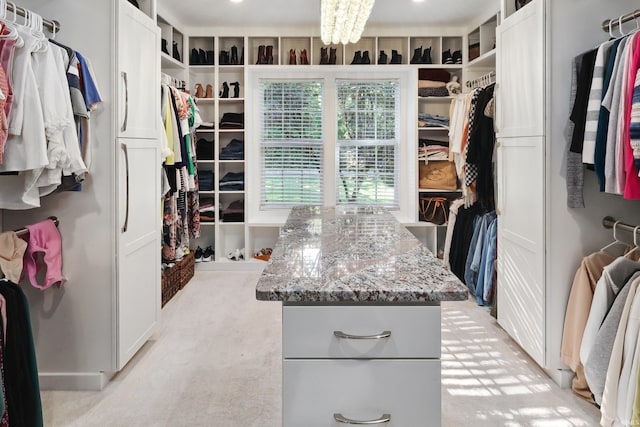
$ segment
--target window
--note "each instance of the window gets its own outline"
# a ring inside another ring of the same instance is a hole
[[[261,116],[260,146],[261,150],[261,208],[283,208],[295,205],[318,205],[323,203],[323,107],[322,98],[323,84],[319,81],[292,80],[282,81],[260,78]]]
[[[247,223],[279,224],[286,219],[291,206],[300,205],[375,205],[389,208],[402,222],[415,222],[417,207],[417,163],[414,156],[417,151],[416,117],[418,104],[415,100],[417,81],[414,68],[388,69],[384,67],[358,70],[319,69],[304,67],[289,70],[278,67],[256,67],[248,70],[246,103],[249,107],[247,133],[246,167],[248,172]]]
[[[338,80],[336,84],[337,96],[337,139],[336,196],[338,204],[368,204],[398,207],[398,192],[396,184],[398,180],[399,118],[399,82],[395,80],[383,81],[354,81]]]

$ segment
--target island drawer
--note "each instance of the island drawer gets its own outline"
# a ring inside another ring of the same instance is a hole
[[[283,358],[338,358],[416,358],[439,359],[441,352],[441,339],[440,306],[283,306]]]
[[[335,420],[334,414],[340,414],[349,419],[360,421],[378,420],[385,414],[390,415],[390,422],[380,424],[388,427],[427,426],[432,427],[440,425],[441,413],[440,380],[440,361],[436,360],[285,360],[283,366],[283,427],[299,426],[312,427],[341,427],[346,425]]]

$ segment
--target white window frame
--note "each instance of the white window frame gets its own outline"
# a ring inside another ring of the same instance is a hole
[[[398,190],[398,208],[391,211],[401,223],[415,223],[417,215],[417,164],[416,160],[417,146],[417,71],[415,67],[401,66],[393,66],[391,70],[385,70],[381,67],[364,67],[356,71],[351,67],[312,66],[298,67],[270,67],[248,66],[245,80],[247,89],[245,100],[247,106],[245,141],[245,153],[246,157],[245,174],[246,185],[245,212],[248,225],[283,225],[291,209],[260,210],[261,173],[260,128],[260,90],[259,83],[261,79],[291,80],[324,80],[323,104],[325,109],[323,131],[326,141],[324,145],[324,186],[323,190],[325,206],[336,206],[336,172],[337,134],[336,125],[337,111],[336,80],[383,80],[396,79],[400,81],[400,125],[398,162],[399,168],[396,185]]]

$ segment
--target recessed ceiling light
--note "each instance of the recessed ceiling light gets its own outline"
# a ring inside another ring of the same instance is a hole
[[[424,2],[424,0],[412,0],[417,3],[422,2]]]
[[[232,3],[239,3],[243,1],[244,0],[231,0]]]

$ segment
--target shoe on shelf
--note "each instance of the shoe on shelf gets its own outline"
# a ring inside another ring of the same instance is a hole
[[[227,82],[225,81],[222,86],[222,88],[219,93],[219,97],[222,98],[229,98],[229,86]]]
[[[207,84],[205,94],[205,98],[213,98],[213,88],[211,84]]]
[[[199,57],[199,62],[201,65],[205,65],[208,63],[206,53],[203,49],[199,49],[198,51]]]
[[[458,64],[462,64],[462,54],[460,50],[455,50],[452,55],[453,63]]]
[[[207,247],[204,251],[202,257],[202,261],[207,262],[212,262],[215,254],[211,246],[207,246]]]
[[[195,97],[198,98],[203,98],[205,94],[203,89],[202,84],[198,83],[195,86]]]
[[[369,64],[371,63],[369,55],[369,51],[364,51],[362,55],[362,58],[360,64]]]
[[[200,58],[198,50],[195,48],[194,47],[191,51],[190,65],[201,65],[200,60]]]
[[[425,64],[432,64],[432,60],[431,53],[432,47],[429,47],[425,49],[424,48],[422,56],[421,61],[420,63]]]
[[[388,58],[384,50],[380,50],[380,54],[378,60],[378,64],[381,65],[387,64],[388,60]]]
[[[239,82],[233,82],[229,84],[229,85],[234,87],[233,95],[233,98],[239,98],[240,87],[239,86]]]
[[[300,64],[303,65],[309,65],[309,63],[306,49],[302,49],[300,53]]]
[[[320,48],[321,53],[320,56],[320,65],[325,65],[329,63],[328,48]]]
[[[294,49],[290,49],[289,54],[289,65],[297,65],[296,52],[296,50]]]
[[[161,51],[166,54],[169,55],[168,48],[168,44],[167,40],[163,38],[161,41]]]
[[[198,246],[195,251],[195,255],[194,253],[195,258],[195,262],[198,263],[202,262],[203,258],[203,252],[202,248]]]
[[[402,64],[402,55],[397,52],[399,51],[395,50],[392,50],[392,58],[391,56],[390,64]]]
[[[351,63],[351,65],[362,64],[362,52],[360,51],[355,51],[353,59]]]
[[[231,47],[230,60],[231,61],[229,61],[231,65],[237,65],[239,64],[238,53],[237,47],[235,45]]]
[[[337,57],[337,48],[330,47],[329,50],[329,56],[328,63],[331,65],[336,65]]]
[[[179,52],[178,43],[174,41],[173,44],[172,53],[172,57],[178,61],[181,61],[180,53]]]
[[[422,47],[421,47],[414,49],[414,54],[410,62],[412,64],[420,64],[422,60]]]
[[[449,64],[447,65],[454,64],[454,62],[453,57],[452,57],[450,49],[448,49],[442,53],[442,64]]]

